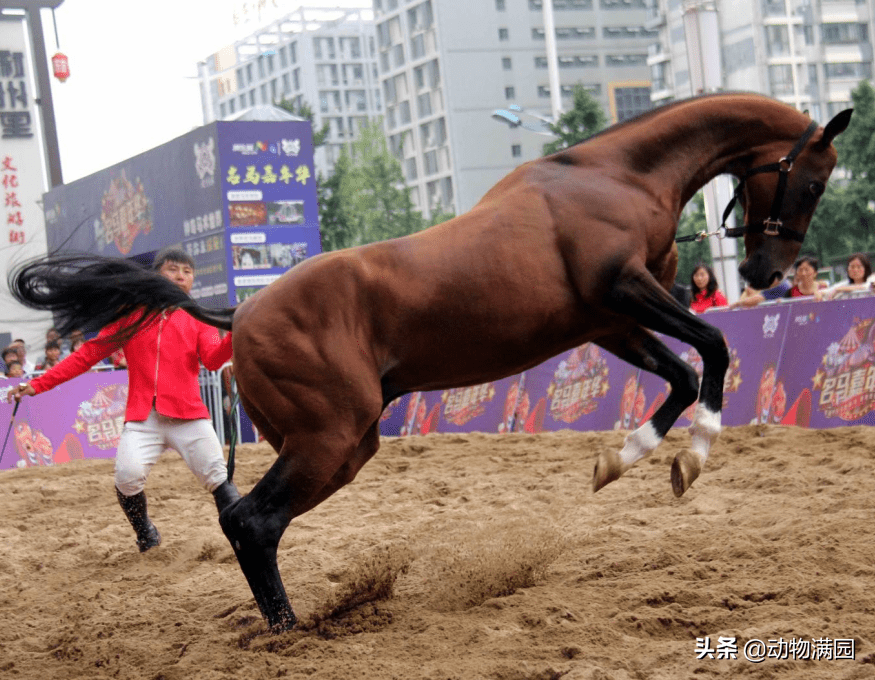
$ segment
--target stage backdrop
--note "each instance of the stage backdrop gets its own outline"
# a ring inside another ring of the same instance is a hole
[[[197,278],[191,295],[208,307],[231,307],[304,259],[321,251],[310,122],[218,121],[202,127],[158,147],[99,172],[49,191],[43,197],[49,251],[80,251],[132,258],[149,263],[157,250],[170,245],[180,246],[195,258]]]
[[[823,429],[856,424],[875,425],[875,296],[844,301],[823,302],[797,301],[737,311],[715,311],[703,317],[723,331],[732,358],[725,382],[723,424],[775,423]],[[629,430],[646,421],[666,398],[669,388],[662,379],[634,368],[590,343],[554,358],[522,374],[475,386],[409,394],[389,404],[379,424],[382,436],[479,431],[492,433],[535,432],[559,430]],[[22,400],[0,468],[58,464],[79,458],[112,458],[123,423],[127,386],[126,372],[88,373],[45,394]],[[671,338],[662,339],[701,374],[701,358],[693,349]],[[9,424],[12,408],[4,399],[12,380],[0,381],[0,422]],[[692,408],[679,419],[677,427],[689,426]]]

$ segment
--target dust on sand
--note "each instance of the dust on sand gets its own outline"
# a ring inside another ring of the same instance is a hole
[[[673,432],[652,457],[594,496],[589,483],[597,453],[622,446],[623,433],[561,433],[532,435],[446,435],[384,440],[382,449],[352,484],[290,526],[280,546],[279,565],[295,608],[308,629],[268,635],[231,551],[218,526],[212,501],[173,453],[167,453],[152,474],[148,488],[151,514],[163,535],[163,546],[140,556],[114,496],[111,461],[81,461],[55,468],[0,472],[0,677],[35,679],[118,678],[142,680],[310,678],[547,680],[555,678],[598,680],[706,678],[875,678],[875,551],[872,534],[875,511],[875,430],[863,426],[825,431],[753,426],[725,429],[702,476],[681,500],[671,495],[670,460],[690,441],[687,432]],[[757,665],[742,658],[743,643],[750,639],[809,640],[827,638],[853,639],[855,660],[798,660],[770,658]],[[239,449],[237,483],[245,492],[257,481],[275,458],[267,445],[245,445]],[[696,637],[736,637],[738,660],[697,658]],[[386,593],[394,583],[392,597],[368,601],[368,594]],[[333,614],[329,603],[353,603]]]

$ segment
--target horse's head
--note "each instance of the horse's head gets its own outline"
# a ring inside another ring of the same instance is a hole
[[[837,160],[837,154],[832,144],[833,139],[845,130],[850,120],[852,108],[838,114],[822,129],[813,124],[795,143],[782,142],[766,145],[752,160],[750,167],[743,176],[736,193],[744,208],[744,227],[726,231],[728,235],[744,235],[747,257],[739,267],[739,272],[754,289],[767,289],[782,279],[784,271],[790,267],[797,257],[814,211]]]

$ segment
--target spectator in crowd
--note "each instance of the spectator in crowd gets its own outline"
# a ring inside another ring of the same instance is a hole
[[[45,356],[42,362],[37,365],[35,370],[44,371],[59,363],[61,351],[59,340],[50,340],[46,342],[45,349]]]
[[[79,349],[85,342],[84,337],[78,337],[71,340],[71,343],[69,353],[71,354]]]
[[[5,376],[8,378],[19,378],[25,375],[21,363],[16,359],[10,359],[7,365]]]
[[[79,330],[74,330],[69,335],[67,339],[62,341],[62,359],[67,356],[75,350],[74,345],[77,347],[84,343],[85,339],[83,331]]]
[[[26,358],[26,342],[22,339],[16,339],[9,345],[17,350],[18,358],[21,364],[25,374],[31,374],[35,369],[35,365]]]
[[[784,279],[771,288],[760,291],[747,286],[742,293],[739,300],[729,305],[730,309],[755,307],[765,301],[771,301],[787,297],[792,285],[791,279]]]
[[[718,289],[717,281],[712,269],[706,265],[700,264],[695,267],[691,277],[690,289],[692,294],[692,299],[690,307],[695,313],[702,313],[710,308],[727,306],[727,300],[723,293]]]
[[[875,279],[872,272],[871,261],[866,253],[855,253],[849,257],[846,266],[847,281],[842,281],[824,291],[824,299],[833,299],[854,292],[864,290],[870,290]]]
[[[5,373],[8,368],[9,364],[13,361],[18,362],[18,354],[16,348],[9,346],[2,350],[3,369]]]
[[[817,273],[819,266],[818,260],[812,256],[803,256],[795,263],[794,283],[786,297],[803,297],[812,296],[817,300],[822,299],[822,293],[817,278]]]

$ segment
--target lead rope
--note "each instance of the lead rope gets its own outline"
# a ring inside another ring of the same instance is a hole
[[[227,477],[229,482],[233,481],[233,477],[235,466],[235,450],[239,435],[237,412],[237,408],[239,404],[239,394],[236,388],[236,380],[233,373],[230,378],[230,394],[231,398],[229,410],[229,419],[230,440],[227,470]]]

